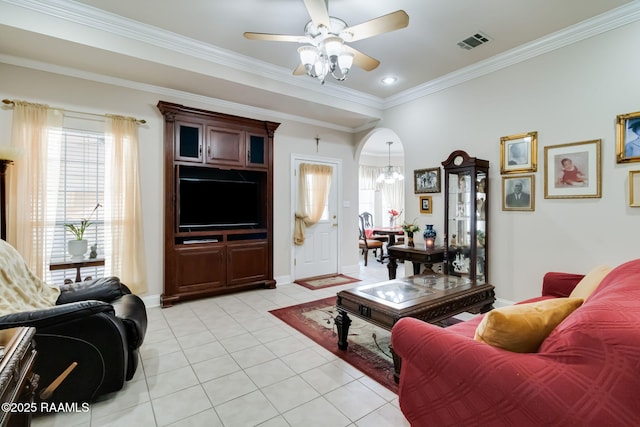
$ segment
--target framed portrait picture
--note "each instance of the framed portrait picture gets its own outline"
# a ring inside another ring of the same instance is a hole
[[[635,171],[629,171],[629,206],[634,207],[640,207],[640,169]]]
[[[544,147],[545,178],[544,183],[545,199],[562,198],[601,198],[601,140],[594,140]]]
[[[432,213],[432,197],[430,196],[420,196],[420,213]]]
[[[616,151],[616,155],[617,163],[636,162],[640,162],[640,112],[633,113],[623,114],[617,116],[616,125],[616,134],[617,138]]]
[[[441,171],[439,167],[433,168],[414,170],[414,194],[427,193],[439,193],[441,190]]]
[[[534,174],[529,175],[511,176],[506,176],[502,177],[502,211],[535,211],[535,185]]]
[[[537,132],[529,132],[510,136],[501,137],[501,153],[500,157],[501,161],[501,174],[511,174],[527,172],[533,172],[537,171]]]

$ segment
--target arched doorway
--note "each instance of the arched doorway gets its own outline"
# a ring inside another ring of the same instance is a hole
[[[398,220],[401,224],[404,220],[405,188],[407,180],[407,175],[404,169],[404,148],[397,134],[389,128],[375,128],[360,141],[356,150],[355,158],[359,166],[358,203],[358,212],[361,213],[365,211],[373,214],[375,226],[387,226],[389,221],[389,210],[394,209],[400,213]],[[378,178],[381,172],[387,171],[390,165],[395,171],[403,175],[404,180],[384,181],[380,182]]]

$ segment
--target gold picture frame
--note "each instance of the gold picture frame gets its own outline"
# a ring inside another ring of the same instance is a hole
[[[545,171],[544,188],[544,199],[575,198],[601,198],[601,139],[594,140],[544,147],[544,167]]]
[[[530,175],[508,176],[502,177],[502,211],[535,211],[535,175],[529,174]]]
[[[427,214],[431,214],[433,206],[432,205],[432,197],[430,196],[420,196],[420,213]]]
[[[538,140],[536,131],[524,133],[514,135],[501,137],[500,142],[501,146],[500,151],[500,160],[501,174],[514,174],[528,172],[537,172],[537,144]]]
[[[640,162],[640,112],[631,113],[618,115],[616,119],[616,163]]]
[[[640,207],[640,170],[633,171],[629,171],[629,207]]]

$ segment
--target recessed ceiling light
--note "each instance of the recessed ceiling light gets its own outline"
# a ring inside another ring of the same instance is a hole
[[[381,80],[384,85],[391,85],[395,83],[398,80],[397,77],[393,76],[386,76]]]

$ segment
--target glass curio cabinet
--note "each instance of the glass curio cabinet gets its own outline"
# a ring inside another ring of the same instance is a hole
[[[463,276],[476,281],[487,282],[488,268],[488,238],[489,234],[488,225],[489,214],[488,209],[488,176],[489,162],[469,156],[466,152],[458,150],[453,152],[442,164],[444,168],[445,208],[445,233],[444,237],[445,253],[445,272],[452,275]]]

